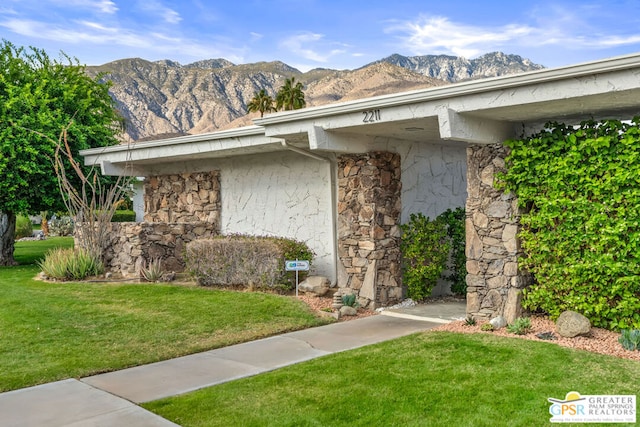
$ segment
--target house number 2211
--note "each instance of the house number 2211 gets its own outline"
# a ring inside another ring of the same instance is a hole
[[[362,114],[364,115],[363,122],[366,123],[370,123],[378,121],[381,119],[381,114],[379,109],[375,109],[377,110],[371,110],[363,111]]]

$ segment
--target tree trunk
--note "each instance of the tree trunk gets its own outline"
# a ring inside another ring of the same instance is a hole
[[[0,266],[9,266],[16,265],[13,255],[14,251],[15,238],[16,216],[14,212],[0,212]]]

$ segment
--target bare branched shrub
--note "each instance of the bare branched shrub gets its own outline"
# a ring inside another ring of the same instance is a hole
[[[186,244],[185,259],[187,270],[197,281],[201,285],[231,286],[236,285],[258,288],[262,287],[293,286],[284,270],[284,260],[289,259],[305,259],[311,261],[314,253],[303,243],[290,239],[271,237],[262,237],[234,235],[232,236],[222,236],[211,239],[198,239]]]
[[[67,127],[61,131],[54,155],[53,162],[59,186],[66,208],[76,224],[76,243],[97,260],[102,260],[104,248],[108,240],[111,219],[116,211],[117,203],[125,196],[132,178],[123,173],[107,187],[101,179],[94,164],[86,174],[74,157],[67,139]],[[73,183],[67,175],[66,164],[70,165],[78,179],[79,185]]]
[[[263,239],[251,238],[230,237],[230,238],[195,240],[187,244],[185,258],[189,272],[196,278],[198,284],[207,286],[216,285],[221,286],[258,284],[264,286],[273,286],[280,275],[278,259],[278,247],[274,242]]]

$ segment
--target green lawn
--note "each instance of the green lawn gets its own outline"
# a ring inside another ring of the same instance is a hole
[[[372,346],[329,356],[253,377],[224,384],[185,395],[147,403],[144,407],[183,426],[446,426],[548,426],[550,417],[548,397],[563,398],[570,390],[584,394],[640,394],[640,363],[560,347],[553,344],[484,335],[472,335],[437,332],[426,332]]]
[[[0,268],[0,392],[71,377],[79,377],[151,362],[326,323],[325,319],[318,319],[302,302],[288,297],[258,293],[243,293],[167,284],[47,283],[33,280],[39,269],[32,263],[53,245],[72,246],[71,238],[17,243],[15,258],[24,265]]]

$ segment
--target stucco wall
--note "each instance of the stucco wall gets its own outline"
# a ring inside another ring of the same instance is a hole
[[[402,183],[403,187],[402,196],[403,205],[401,217],[401,223],[407,222],[411,213],[421,212],[426,216],[433,218],[450,208],[464,207],[467,198],[466,155],[466,147],[462,144],[458,146],[449,146],[436,144],[423,143],[410,146],[404,145],[398,147],[398,151],[403,159],[402,168]]]
[[[402,202],[401,223],[406,223],[409,219],[411,213],[421,213],[433,219],[441,213],[450,208],[464,207],[467,195],[467,167],[466,144],[462,143],[443,144],[426,141],[418,143],[414,143],[399,141],[391,141],[387,143],[374,145],[376,150],[394,152],[400,154],[402,161]]]
[[[316,274],[325,275],[335,282],[334,249],[333,237],[334,233],[332,199],[332,169],[329,163],[313,159],[296,153],[285,152],[283,153],[227,159],[224,163],[219,163],[215,166],[220,172],[221,204],[221,234],[239,233],[257,235],[272,235],[293,238],[306,242],[317,254],[313,266]]]

